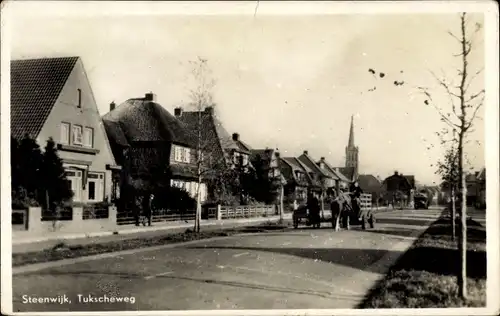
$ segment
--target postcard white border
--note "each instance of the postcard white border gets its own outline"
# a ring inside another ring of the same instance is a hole
[[[417,310],[411,309],[348,310],[342,309],[324,310],[246,310],[226,311],[222,310],[206,311],[119,312],[29,313],[13,313],[17,315],[149,315],[280,315],[359,315],[490,315],[498,314],[500,302],[495,298],[500,289],[499,270],[500,248],[499,183],[499,132],[498,61],[499,53],[498,38],[499,32],[497,3],[492,1],[418,1],[379,2],[371,1],[349,2],[345,1],[307,2],[252,1],[232,2],[166,2],[134,1],[126,2],[92,1],[73,2],[67,1],[6,1],[2,4],[1,27],[1,127],[1,184],[2,188],[1,203],[2,260],[1,264],[2,288],[2,312],[12,314],[12,310],[11,239],[12,233],[10,211],[10,112],[8,105],[10,101],[10,31],[8,22],[13,8],[23,7],[23,14],[30,15],[73,16],[122,15],[254,15],[257,19],[259,15],[352,14],[382,14],[423,13],[483,12],[485,16],[485,74],[486,78],[485,123],[485,142],[487,178],[487,272],[488,296],[486,308],[458,308]]]

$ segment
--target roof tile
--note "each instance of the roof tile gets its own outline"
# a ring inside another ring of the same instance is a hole
[[[40,132],[64,86],[79,57],[64,57],[60,58],[48,58],[17,60],[11,61],[11,135],[18,138],[28,134],[32,137],[36,138]]]

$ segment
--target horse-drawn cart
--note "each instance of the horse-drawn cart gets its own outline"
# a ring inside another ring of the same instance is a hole
[[[332,226],[336,231],[342,227],[348,229],[353,225],[358,225],[362,226],[362,229],[366,229],[368,223],[370,228],[374,228],[376,220],[375,216],[373,213],[372,204],[371,202],[372,198],[371,194],[362,194],[360,199],[358,200],[359,208],[357,211],[353,204],[349,193],[343,193],[331,203],[331,217],[320,217],[320,223],[317,223],[318,228],[323,223],[331,223]],[[306,226],[311,226],[313,222],[306,205],[300,205],[293,213],[293,226],[297,229],[301,223],[305,223]]]

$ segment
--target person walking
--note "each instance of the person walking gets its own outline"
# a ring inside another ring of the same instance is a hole
[[[145,219],[143,222],[143,225],[146,226],[145,220],[146,222],[147,219],[148,223],[148,227],[152,225],[152,203],[155,195],[151,194],[149,195],[148,195],[143,198],[143,210]]]
[[[320,228],[320,221],[321,223],[320,216],[320,208],[319,201],[311,192],[308,197],[307,206],[309,210],[311,224],[313,225],[313,228]]]

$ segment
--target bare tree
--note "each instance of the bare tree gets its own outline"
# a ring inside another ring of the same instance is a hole
[[[463,148],[468,142],[467,137],[471,132],[474,123],[478,117],[478,113],[483,105],[485,94],[485,88],[478,91],[471,91],[471,85],[477,77],[483,72],[483,68],[472,73],[469,63],[470,55],[475,45],[476,36],[482,28],[482,24],[475,22],[473,31],[469,34],[469,25],[472,21],[466,13],[461,13],[459,17],[460,23],[460,31],[459,36],[448,30],[448,34],[458,42],[460,48],[459,53],[452,56],[460,58],[460,66],[457,70],[458,78],[458,83],[438,77],[434,72],[430,72],[448,97],[451,109],[447,111],[440,106],[433,99],[429,89],[421,86],[413,87],[419,93],[425,96],[425,104],[433,107],[447,127],[446,132],[450,130],[456,133],[456,155],[458,170],[458,190],[460,205],[460,239],[458,245],[460,256],[460,271],[458,277],[459,294],[463,299],[467,298],[466,258],[467,250],[467,221],[466,162],[467,158]],[[370,68],[369,73],[376,79],[387,79],[387,75]],[[407,85],[403,79],[399,78],[392,83],[399,87]],[[373,87],[369,92],[374,92],[377,87]],[[444,133],[437,132],[438,137]],[[403,74],[401,70],[399,76]]]
[[[213,106],[213,89],[216,84],[215,80],[212,76],[212,72],[206,59],[199,57],[194,61],[190,61],[191,69],[191,73],[195,82],[195,86],[190,89],[190,99],[197,112],[196,143],[196,174],[197,178],[196,201],[196,211],[194,231],[196,232],[200,232],[201,214],[201,194],[202,178],[205,171],[204,168],[204,161],[205,156],[203,151],[204,147],[203,126],[203,121],[202,112],[206,106]]]
[[[214,119],[216,108],[213,98],[213,90],[216,84],[212,71],[206,59],[199,57],[195,60],[189,62],[192,78],[194,82],[189,92],[190,100],[190,107],[194,109],[194,113],[196,117],[191,116],[186,122],[191,128],[190,135],[196,145],[196,171],[197,183],[196,198],[197,204],[194,231],[200,232],[201,212],[201,190],[202,183],[207,184],[207,187],[214,190],[213,194],[226,201],[231,201],[234,203],[241,199],[242,192],[241,187],[245,179],[242,174],[247,174],[248,166],[242,166],[243,161],[242,157],[231,157],[232,153],[227,150],[228,145],[232,142],[231,138],[226,140],[220,139],[213,124],[218,124]],[[236,200],[235,193],[239,193],[240,197]],[[208,108],[212,113],[206,112]],[[233,160],[238,158],[238,162]]]
[[[477,75],[481,74],[482,68],[471,76],[469,75],[470,71],[468,58],[473,48],[474,34],[478,33],[481,28],[480,24],[476,23],[473,36],[467,33],[468,17],[466,13],[460,13],[460,35],[457,36],[451,32],[447,32],[460,43],[460,53],[454,56],[461,58],[461,66],[458,71],[459,83],[456,87],[451,83],[434,75],[441,87],[445,89],[446,93],[449,97],[452,108],[451,112],[446,113],[434,103],[430,94],[424,89],[420,89],[428,98],[425,103],[432,105],[439,113],[443,122],[445,122],[458,137],[457,148],[458,172],[458,191],[460,195],[460,212],[461,224],[460,239],[458,245],[460,256],[460,272],[458,278],[459,294],[463,299],[467,298],[467,273],[466,266],[467,244],[467,217],[466,166],[466,159],[464,151],[464,147],[467,141],[466,139],[471,129],[479,111],[483,105],[485,93],[485,89],[473,92],[469,91],[471,84]]]

